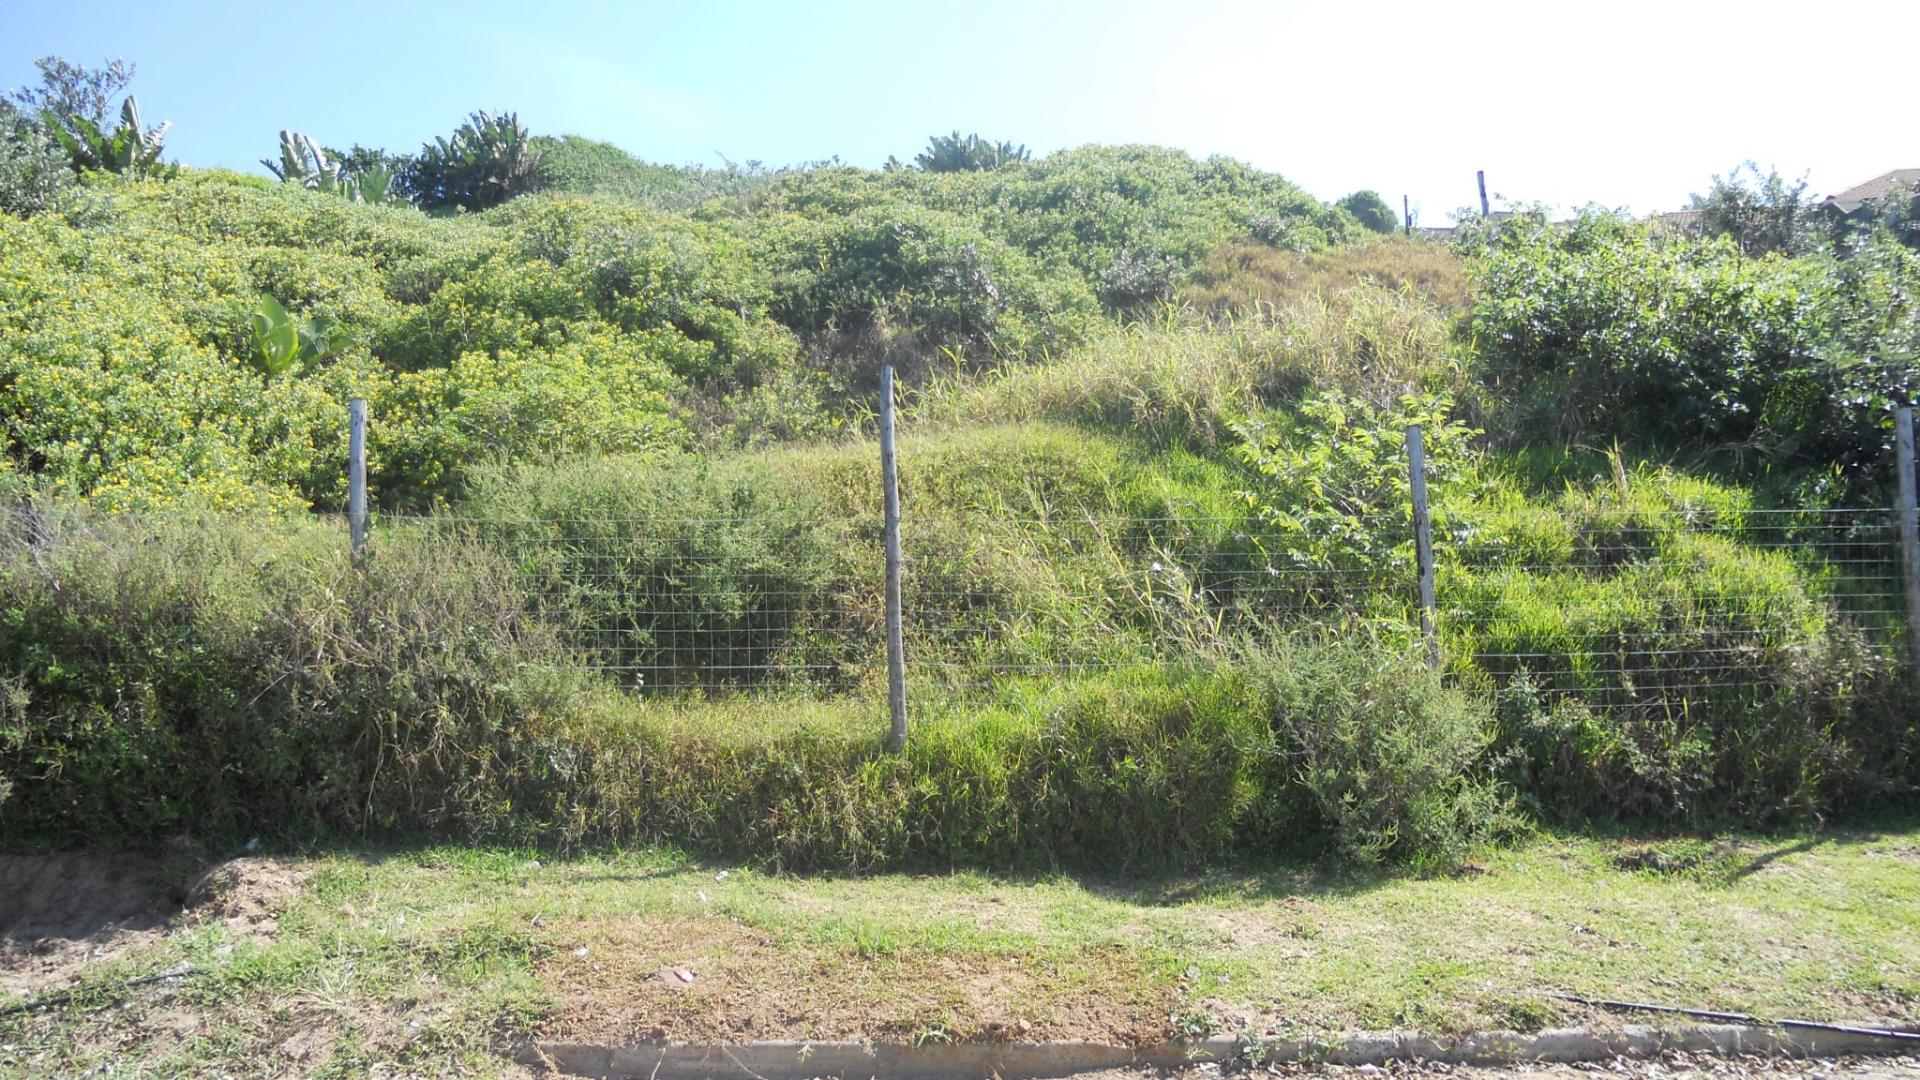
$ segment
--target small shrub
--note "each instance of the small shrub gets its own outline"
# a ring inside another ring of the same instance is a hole
[[[1278,574],[1285,574],[1298,602],[1351,604],[1393,581],[1412,581],[1411,479],[1406,456],[1406,428],[1419,423],[1428,455],[1430,483],[1469,477],[1475,460],[1468,442],[1477,433],[1449,417],[1451,403],[1440,397],[1408,397],[1390,411],[1328,393],[1310,395],[1294,413],[1243,422],[1235,428],[1242,440],[1233,451],[1247,467],[1250,484],[1245,496],[1259,523],[1258,542]]]
[[[1505,794],[1486,777],[1484,756],[1493,740],[1492,718],[1485,702],[1449,687],[1412,649],[1329,643],[1299,645],[1235,658],[1268,693],[1280,775],[1268,781],[1272,791],[1295,785],[1335,851],[1366,863],[1386,859],[1446,864],[1458,862],[1472,846],[1511,826]]]

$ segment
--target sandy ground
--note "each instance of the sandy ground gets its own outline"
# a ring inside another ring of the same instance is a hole
[[[69,985],[89,966],[109,962],[131,950],[159,939],[171,926],[213,919],[221,921],[234,939],[271,935],[280,910],[304,880],[304,872],[273,859],[247,857],[228,860],[183,882],[169,882],[163,859],[145,855],[87,852],[48,854],[0,854],[0,990],[33,995]]]

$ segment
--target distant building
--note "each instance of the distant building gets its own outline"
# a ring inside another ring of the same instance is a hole
[[[1905,168],[1891,171],[1826,198],[1820,205],[1844,218],[1855,216],[1868,206],[1898,192],[1905,192],[1912,196],[1920,185],[1920,168]]]
[[[1703,212],[1696,209],[1655,213],[1644,219],[1657,228],[1684,232],[1693,229],[1698,223]]]

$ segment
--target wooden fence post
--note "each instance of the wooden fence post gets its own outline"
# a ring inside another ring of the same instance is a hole
[[[1900,406],[1896,413],[1896,434],[1898,477],[1898,524],[1901,544],[1911,673],[1917,688],[1920,688],[1920,510],[1916,506],[1915,444],[1912,406]]]
[[[902,619],[902,561],[895,433],[893,368],[887,364],[881,371],[880,432],[884,497],[888,686],[891,727],[888,745],[894,752],[904,749],[908,734],[905,685],[904,641]]]
[[[348,513],[352,559],[356,564],[363,558],[368,526],[366,444],[367,404],[364,398],[355,397],[350,400],[349,467],[349,488]]]
[[[1437,632],[1434,559],[1425,472],[1424,451],[1421,428],[1418,424],[1408,426],[1405,437],[1410,469],[1412,509],[1418,568],[1421,629],[1426,644],[1429,666],[1437,670],[1441,664]]]

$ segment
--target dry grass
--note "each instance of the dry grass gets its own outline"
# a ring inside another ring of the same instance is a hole
[[[1319,252],[1297,253],[1258,244],[1238,243],[1224,245],[1210,254],[1183,297],[1195,309],[1213,315],[1284,310],[1309,297],[1328,297],[1362,284],[1410,296],[1451,317],[1466,311],[1471,301],[1471,289],[1462,261],[1445,246],[1421,239],[1390,236],[1364,243]]]
[[[1285,307],[1260,307],[1211,322],[1180,318],[1113,331],[1050,363],[1013,366],[995,373],[937,383],[925,390],[911,418],[936,425],[1069,423],[1207,450],[1217,447],[1232,421],[1262,407],[1289,403],[1310,387],[1328,388],[1387,406],[1411,391],[1465,392],[1466,375],[1447,324],[1434,305],[1416,294],[1362,283],[1332,293],[1308,290],[1286,298]]]

